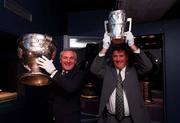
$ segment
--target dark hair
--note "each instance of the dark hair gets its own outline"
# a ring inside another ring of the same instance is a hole
[[[113,45],[112,48],[111,53],[113,53],[115,51],[125,51],[126,55],[127,54],[129,53],[129,49],[125,43],[124,43],[117,45]]]
[[[125,53],[128,58],[128,61],[131,65],[132,63],[132,58],[133,60],[132,56],[132,52],[129,47],[126,43],[123,43],[119,44],[111,45],[111,46],[108,52],[109,52],[107,58],[107,62],[108,62],[113,65],[112,56],[113,52],[116,51],[121,51],[119,52],[124,51],[125,51]]]

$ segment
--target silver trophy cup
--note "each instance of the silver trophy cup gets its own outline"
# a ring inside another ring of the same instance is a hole
[[[42,56],[43,55],[47,57],[49,59],[54,59],[56,54],[56,46],[52,39],[52,37],[46,35],[33,33],[29,33],[31,34],[26,34],[20,37],[18,41],[18,56],[22,65],[26,68],[27,72],[20,75],[19,78],[19,82],[20,82],[27,85],[36,86],[41,86],[46,85],[50,83],[49,78],[49,76],[40,68],[38,66],[36,62],[36,60],[37,58]]]
[[[122,43],[124,36],[124,32],[127,31],[131,31],[132,23],[132,18],[127,18],[126,20],[126,16],[124,10],[117,10],[110,12],[108,20],[106,20],[104,21],[105,31],[107,31],[113,42],[114,40],[115,42],[116,43]],[[126,26],[129,24],[129,27]]]

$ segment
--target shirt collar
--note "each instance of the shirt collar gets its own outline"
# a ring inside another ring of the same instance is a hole
[[[123,72],[125,72],[127,66],[126,66],[120,70]],[[117,73],[119,73],[119,69],[116,68]]]

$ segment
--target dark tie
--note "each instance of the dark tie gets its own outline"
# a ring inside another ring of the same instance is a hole
[[[120,72],[121,74],[121,70],[119,70],[118,78],[116,90],[116,116],[118,120],[122,120],[124,116],[124,104],[123,93],[122,80]]]

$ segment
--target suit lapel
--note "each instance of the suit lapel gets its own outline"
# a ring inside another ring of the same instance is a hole
[[[127,66],[129,65],[127,65],[125,73],[125,78],[123,82],[123,87],[126,89],[128,82],[129,70],[131,69]]]
[[[133,91],[131,87],[134,86],[131,84],[134,84],[130,81],[132,81],[131,78],[131,74],[132,70],[131,67],[127,66],[126,69],[125,78],[123,82],[123,87],[127,97],[129,100],[130,95],[132,92]]]
[[[106,88],[107,93],[106,91],[107,94],[106,97],[106,100],[108,100],[110,96],[116,87],[117,77],[117,73],[115,68],[111,68],[113,69],[110,69],[109,73],[109,77],[108,80],[106,84],[107,90]]]

